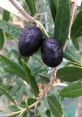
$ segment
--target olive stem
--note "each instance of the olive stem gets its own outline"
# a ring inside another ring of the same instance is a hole
[[[53,84],[49,84],[53,87],[59,86],[64,87],[69,86],[67,84],[63,83],[59,83],[55,84],[51,85]]]
[[[42,29],[40,30],[44,30],[43,31],[48,38],[49,36],[44,27],[40,22],[41,21],[35,20],[35,23]]]
[[[57,68],[56,66],[52,72],[50,80],[50,84],[53,84],[56,79],[56,76]]]
[[[13,0],[9,0],[14,6],[19,12],[20,10],[20,13],[24,16],[27,21],[28,18],[29,21],[34,22],[34,18],[27,13],[26,12],[23,8],[18,2],[19,1]]]
[[[39,25],[39,27],[44,33],[48,38],[49,36],[46,30],[42,24],[40,24],[42,23],[37,20],[35,20],[35,18],[28,14],[19,3],[15,0],[9,0],[14,6],[17,10],[18,9],[19,12],[23,15],[27,22],[27,18],[31,23],[35,23],[38,27]]]
[[[39,94],[39,98],[42,100],[47,93],[51,88],[50,82],[48,85],[47,83],[47,85],[43,91]]]
[[[29,108],[22,108],[18,106],[18,108],[21,110],[14,112],[12,112],[7,115],[9,117],[16,115],[19,115],[17,114],[21,115],[26,111],[29,109],[30,109],[35,106],[39,104],[40,103],[40,99],[38,100],[34,103],[31,105],[27,107]]]
[[[14,112],[12,112],[6,115],[9,117],[20,114],[20,113],[24,113],[26,110],[26,108],[22,108],[21,110]]]
[[[40,99],[39,98],[36,102],[29,106],[28,105],[28,109],[31,109],[32,108],[40,103]]]

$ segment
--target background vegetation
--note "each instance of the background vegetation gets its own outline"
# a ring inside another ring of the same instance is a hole
[[[11,4],[9,8],[9,1],[7,0],[3,0],[1,5],[0,6],[1,7],[0,12],[0,116],[3,117],[10,117],[8,116],[17,117],[55,117],[53,116],[60,117],[74,117],[77,103],[77,97],[81,96],[82,94],[82,86],[81,82],[82,76],[82,43],[81,39],[82,33],[82,11],[81,6],[76,5],[76,3],[71,3],[71,1],[69,0],[34,0],[19,0],[19,2],[26,12],[42,23],[45,28],[47,33],[52,37],[56,37],[62,43],[62,47],[65,47],[64,55],[64,57],[63,61],[61,65],[57,67],[56,77],[55,79],[54,72],[54,68],[47,67],[42,61],[40,54],[40,50],[37,52],[32,56],[28,58],[24,58],[19,54],[18,47],[19,36],[24,27],[31,24],[28,20],[28,18],[26,22],[26,18],[19,13],[19,11],[11,6]],[[54,86],[53,86],[48,85],[51,80],[53,81],[54,78]],[[70,15],[73,16],[73,11],[74,15],[73,20],[71,25],[70,16]],[[47,91],[49,87],[53,90],[48,91]],[[75,6],[77,6],[77,7],[76,8],[75,13],[74,10]],[[39,99],[37,99],[37,98],[39,94]],[[66,47],[65,45],[67,42]]]

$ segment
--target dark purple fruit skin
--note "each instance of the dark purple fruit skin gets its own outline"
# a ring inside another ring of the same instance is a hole
[[[50,38],[46,39],[45,39],[42,44],[41,49],[41,53],[42,59],[45,64],[50,67],[56,67],[57,66],[62,62],[63,58],[63,49],[61,48],[59,43],[58,40],[57,40],[53,38],[49,39]]]
[[[40,48],[42,41],[42,33],[40,29],[41,28],[39,28],[35,26],[31,26],[26,28],[25,28],[21,35],[20,34],[19,41],[19,51],[21,55],[26,57],[30,56],[34,53]]]

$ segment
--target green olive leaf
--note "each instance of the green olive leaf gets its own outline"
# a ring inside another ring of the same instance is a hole
[[[55,31],[54,33],[56,40],[57,38],[63,47],[65,43],[67,38],[68,38],[69,27],[70,21],[70,4],[69,0],[60,0],[59,2],[58,9],[56,14],[55,23]]]

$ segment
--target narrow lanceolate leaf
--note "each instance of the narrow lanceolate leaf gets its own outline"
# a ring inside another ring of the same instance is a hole
[[[35,4],[35,0],[25,0],[28,6],[32,16],[34,16],[36,12]]]
[[[24,72],[25,70],[26,76],[27,78],[29,83],[30,83],[32,89],[36,97],[37,95],[38,97],[39,91],[39,89],[36,82],[34,77],[32,76],[31,72],[26,63],[22,60],[23,64]]]
[[[80,65],[81,63],[81,55],[80,54],[74,46],[73,43],[71,45],[67,45],[67,46],[64,53],[64,57],[70,61],[74,62]]]
[[[15,104],[17,103],[15,101],[10,94],[6,91],[7,90],[2,87],[0,87],[0,91],[5,95]]]
[[[13,73],[14,73],[19,76],[24,80],[27,81],[27,79],[25,77],[25,73],[22,67],[17,63],[12,60],[11,60],[4,56],[0,55],[0,61],[3,61],[6,65],[12,69]]]
[[[22,29],[18,27],[8,23],[6,21],[0,20],[0,29],[1,29],[6,32],[8,33],[15,38],[18,38],[22,30]]]
[[[2,49],[4,42],[4,34],[2,30],[0,28],[0,49]]]
[[[77,97],[82,96],[82,84],[80,83],[76,83],[71,85],[67,87],[65,87],[65,88],[61,90],[59,94],[60,94],[60,96],[69,98],[73,98]]]
[[[66,40],[68,36],[69,29],[70,19],[70,4],[69,0],[60,0],[59,3],[57,12],[55,20],[55,38],[57,38],[60,42],[62,46],[64,45]]]
[[[59,0],[48,0],[49,2],[49,4],[51,12],[54,22],[55,22],[55,20],[57,9]]]
[[[3,13],[3,20],[8,21],[9,21],[10,17],[10,13],[8,11],[4,10]]]
[[[82,36],[82,10],[80,10],[77,15],[72,26],[71,31],[71,35],[72,39],[76,39],[78,37]]]
[[[58,99],[54,96],[52,95],[53,96],[48,96],[48,101],[51,111],[55,117],[63,117],[63,109],[61,104]]]
[[[82,68],[76,67],[66,67],[59,69],[57,72],[57,78],[62,80],[63,81],[71,82],[76,81],[82,79]]]

